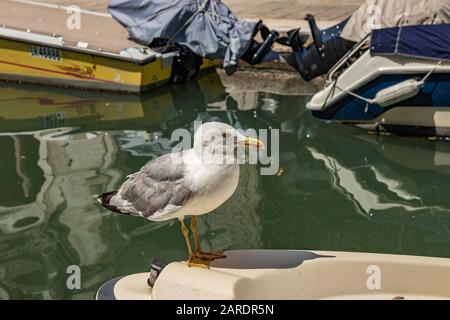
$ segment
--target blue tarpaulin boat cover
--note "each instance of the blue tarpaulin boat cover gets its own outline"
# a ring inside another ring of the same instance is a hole
[[[440,24],[438,25],[428,25],[406,26],[401,27],[380,29],[372,31],[371,46],[371,55],[395,55],[437,60],[450,60],[450,24]]]
[[[162,38],[186,46],[198,55],[203,57],[224,59],[224,67],[236,65],[238,61],[252,44],[256,23],[240,20],[234,15],[228,7],[219,0],[111,0],[108,8],[111,15],[120,23],[127,28],[131,39],[145,45],[149,44],[156,38]]]

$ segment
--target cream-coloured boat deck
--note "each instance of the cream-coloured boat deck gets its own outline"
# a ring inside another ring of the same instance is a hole
[[[103,13],[85,11],[81,11],[80,28],[71,30],[67,26],[67,21],[71,14],[67,12],[67,7],[62,7],[40,3],[36,3],[8,0],[0,0],[0,26],[21,30],[29,30],[34,33],[49,35],[56,34],[63,37],[63,40],[67,43],[75,46],[80,42],[88,43],[88,48],[95,50],[101,49],[103,51],[118,53],[125,48],[134,47],[139,47],[139,45],[127,39],[128,35],[126,29],[123,27],[107,14]]]

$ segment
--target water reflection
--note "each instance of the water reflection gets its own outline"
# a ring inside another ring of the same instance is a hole
[[[200,219],[200,227],[205,249],[234,248],[279,248],[365,251],[442,256],[450,257],[450,199],[447,194],[447,179],[450,172],[450,143],[443,141],[370,136],[358,130],[314,120],[304,108],[307,97],[277,95],[268,93],[239,91],[226,92],[217,76],[207,74],[196,83],[162,88],[143,96],[116,95],[24,86],[0,85],[0,162],[2,166],[0,184],[0,299],[13,298],[53,299],[58,298],[91,298],[100,284],[115,276],[145,270],[154,257],[170,260],[185,258],[185,247],[176,222],[152,223],[139,219],[115,215],[99,207],[93,199],[96,194],[116,188],[127,175],[137,170],[149,160],[170,151],[172,146],[170,139],[172,131],[179,128],[193,129],[194,120],[226,122],[243,129],[275,128],[281,131],[280,160],[285,175],[278,177],[263,177],[256,166],[242,166],[239,188],[232,198],[215,212]],[[82,272],[82,290],[69,291],[66,287],[66,268],[73,264],[80,265]]]
[[[153,234],[171,222],[157,224],[130,218],[125,219],[109,213],[98,206],[93,199],[94,195],[117,187],[128,174],[136,170],[148,160],[171,151],[170,136],[173,130],[182,127],[193,130],[193,121],[214,119],[234,123],[237,127],[237,112],[215,107],[227,98],[218,78],[214,76],[205,76],[195,84],[166,88],[141,97],[117,95],[81,93],[77,91],[48,89],[34,87],[0,86],[0,136],[2,172],[0,199],[0,291],[3,298],[90,298],[101,283],[120,273],[121,265],[116,263],[122,254],[135,255],[131,261],[143,260],[126,273],[147,266],[153,256],[171,259],[183,257],[185,250],[178,235],[178,226],[171,227],[172,234],[157,237]],[[239,191],[230,202],[202,221],[201,229],[207,240],[204,247],[261,247],[260,226],[256,211],[260,197],[258,193],[258,175],[256,167],[243,167]],[[66,268],[72,264],[80,265],[83,274],[82,290],[73,293],[65,288]],[[141,246],[150,235],[152,246]],[[165,244],[164,237],[175,238]],[[240,209],[245,205],[245,215]]]
[[[311,146],[307,147],[313,158],[323,163],[329,172],[331,177],[332,187],[353,204],[355,211],[373,222],[390,225],[412,226],[418,228],[427,233],[424,240],[429,243],[441,243],[450,241],[450,233],[448,227],[448,215],[450,211],[450,200],[447,194],[447,187],[450,171],[450,145],[445,141],[430,141],[419,139],[382,137],[363,135],[359,134],[350,138],[342,137],[332,137],[318,147]]]
[[[65,269],[68,265],[75,264],[88,269],[96,264],[108,262],[110,257],[123,243],[107,231],[108,225],[102,211],[91,200],[93,194],[104,187],[117,185],[123,174],[113,166],[117,149],[117,145],[112,137],[103,133],[76,133],[74,128],[60,128],[0,136],[0,144],[6,146],[12,139],[14,147],[5,149],[4,158],[12,162],[10,170],[4,170],[11,176],[3,181],[0,214],[1,243],[3,248],[1,256],[2,280],[8,285],[23,292],[26,298],[28,292],[33,292],[34,298],[52,298],[60,296],[63,291]],[[29,286],[31,282],[43,282],[39,289]],[[106,278],[114,273],[108,272]]]
[[[450,149],[443,151],[449,147],[447,142],[433,142],[433,147],[428,143],[410,139],[400,139],[403,144],[398,144],[398,139],[393,139],[382,137],[358,136],[353,139],[330,138],[335,150],[339,150],[336,155],[327,151],[322,152],[314,147],[307,147],[313,157],[318,160],[322,161],[333,177],[333,187],[344,195],[355,204],[357,211],[364,215],[372,216],[378,212],[397,208],[401,212],[414,212],[438,210],[448,210],[448,197],[443,197],[440,201],[436,201],[436,194],[433,189],[444,188],[450,172]],[[353,158],[343,157],[339,154],[352,150]],[[432,202],[427,202],[429,196],[433,196]],[[415,175],[407,175],[413,171]],[[384,161],[375,161],[382,158]],[[443,148],[438,152],[439,147]]]

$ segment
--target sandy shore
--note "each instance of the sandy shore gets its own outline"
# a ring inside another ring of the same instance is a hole
[[[244,18],[252,20],[263,19],[266,24],[281,31],[285,31],[297,27],[307,27],[302,18],[308,13],[314,14],[317,18],[320,26],[324,27],[335,23],[341,21],[355,11],[364,0],[265,0],[223,0],[240,18]],[[62,5],[78,5],[84,9],[106,12],[106,7],[110,0],[33,0],[37,2],[52,3]]]

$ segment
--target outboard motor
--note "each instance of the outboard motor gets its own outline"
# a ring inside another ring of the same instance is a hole
[[[308,81],[325,74],[356,44],[339,37],[347,23],[349,18],[338,24],[325,30],[320,30],[317,25],[313,15],[307,15],[305,19],[309,22],[313,41],[313,44],[306,49],[305,45],[307,37],[299,35],[299,29],[293,30],[289,32],[285,44],[291,46],[293,53],[294,66],[303,78]]]
[[[252,65],[256,65],[262,63],[278,60],[280,58],[279,54],[273,51],[272,48],[273,44],[277,41],[279,37],[279,33],[274,30],[270,30],[265,26],[261,20],[256,24],[253,34],[253,39],[260,33],[263,42],[261,43],[255,40],[253,40],[250,46],[246,52],[241,59],[246,62]],[[232,68],[225,69],[227,75],[232,75],[236,70],[237,65]]]
[[[163,53],[174,51],[178,51],[178,53],[174,60],[173,68],[171,78],[171,83],[179,83],[189,81],[196,78],[204,59],[192,52],[188,47],[179,44],[169,43],[166,39],[156,38],[149,45],[149,47],[158,52]],[[242,60],[252,65],[254,65],[266,62],[275,61],[280,59],[280,55],[272,50],[272,46],[279,39],[279,33],[274,30],[269,30],[260,19],[254,30],[252,36],[252,40],[260,33],[262,40],[262,44],[254,39],[245,53],[242,57]],[[237,70],[237,64],[228,68],[224,68],[228,75],[232,75]]]
[[[195,79],[198,75],[200,71],[200,68],[203,62],[203,58],[197,55],[188,48],[188,47],[174,43],[170,43],[166,39],[156,38],[148,45],[154,51],[165,54],[163,53],[177,52],[176,57],[174,55],[171,75],[170,82],[175,84],[189,81]]]
[[[254,40],[249,48],[242,58],[246,62],[255,65],[263,62],[270,61],[274,60],[278,58],[278,54],[271,50],[272,46],[277,40],[279,37],[279,33],[274,30],[270,30],[265,26],[261,20],[257,24],[253,36],[253,40],[259,32],[264,42],[260,43]]]
[[[200,71],[200,68],[203,62],[203,58],[197,55],[190,50],[184,46],[178,46],[179,48],[178,54],[174,57],[172,69],[171,80],[170,78],[171,83],[180,83],[196,79]]]

